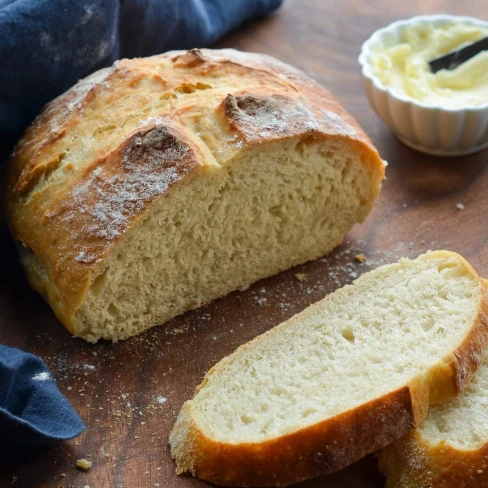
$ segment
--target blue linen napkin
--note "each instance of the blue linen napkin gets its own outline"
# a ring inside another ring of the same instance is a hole
[[[0,0],[0,163],[4,160],[21,133],[45,104],[69,88],[79,79],[102,67],[108,66],[121,57],[147,56],[173,49],[184,49],[208,45],[249,18],[265,14],[278,7],[284,0],[4,0]]]
[[[208,45],[249,18],[265,14],[278,7],[283,0],[0,0],[0,164],[6,157],[21,133],[45,104],[66,90],[78,80],[122,57],[146,56],[174,49],[183,49]],[[52,445],[80,434],[85,428],[79,417],[56,387],[45,364],[38,357],[0,345],[0,445],[23,446]]]
[[[0,440],[2,447],[23,445],[36,446],[54,445],[61,441],[73,438],[83,432],[85,426],[64,396],[59,391],[45,363],[38,357],[13,348],[0,345]]]

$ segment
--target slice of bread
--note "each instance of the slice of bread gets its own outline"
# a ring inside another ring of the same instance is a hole
[[[488,299],[485,285],[465,259],[445,250],[425,254],[414,260],[401,259],[398,263],[381,267],[368,273],[287,321],[240,348],[209,371],[192,399],[184,404],[170,436],[171,451],[179,473],[187,472],[216,484],[232,486],[280,486],[339,470],[367,454],[388,445],[419,425],[426,414],[429,405],[442,402],[457,395],[466,385],[482,361],[488,341]]]
[[[388,488],[479,488],[488,487],[488,354],[486,352],[483,363],[461,395],[456,398],[430,408],[427,416],[418,429],[408,434],[401,439],[378,452],[380,470],[386,475]]]

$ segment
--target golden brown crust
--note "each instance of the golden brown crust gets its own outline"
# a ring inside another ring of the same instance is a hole
[[[294,138],[298,141],[308,137],[319,139],[336,138],[346,139],[364,149],[364,163],[379,182],[384,174],[383,164],[371,142],[357,124],[328,92],[297,70],[264,55],[241,53],[233,50],[172,52],[150,58],[117,61],[113,67],[93,74],[46,106],[15,148],[7,164],[1,195],[7,222],[13,235],[34,257],[41,276],[29,264],[25,264],[31,283],[45,296],[64,325],[74,332],[74,315],[90,285],[102,268],[105,259],[146,213],[153,202],[175,186],[211,166],[226,164],[249,147]],[[144,183],[146,176],[158,187],[154,192]],[[137,141],[148,139],[146,146],[137,147]],[[166,142],[156,141],[161,136]]]
[[[246,143],[259,142],[263,139],[293,137],[303,132],[312,135],[316,129],[310,122],[313,118],[303,101],[279,95],[267,95],[251,94],[235,95],[229,94],[220,105],[225,117],[230,125]]]
[[[380,470],[386,475],[388,488],[484,488],[488,487],[488,442],[475,450],[464,450],[458,449],[444,442],[434,445],[424,438],[420,430],[416,429],[393,444],[381,450],[378,456]]]
[[[405,387],[380,398],[371,401],[357,408],[294,433],[264,442],[233,445],[213,441],[202,433],[192,420],[191,405],[189,401],[183,406],[170,438],[172,454],[177,460],[179,473],[187,471],[193,475],[219,485],[228,486],[282,486],[337,471],[390,442],[415,427],[410,388]],[[345,443],[345,439],[351,439],[355,442]]]
[[[49,210],[36,215],[36,227],[33,231],[24,219],[24,214],[19,215],[20,219],[12,223],[12,230],[24,247],[33,249],[37,257],[50,274],[52,286],[44,290],[51,304],[61,299],[63,303],[58,312],[63,323],[71,324],[71,317],[83,297],[83,293],[89,285],[89,273],[115,245],[117,241],[144,213],[151,201],[164,193],[187,173],[201,166],[201,156],[197,148],[190,146],[185,129],[162,118],[152,121],[128,137],[122,144],[107,155],[95,161],[82,172],[76,180],[58,192],[50,203]],[[34,207],[36,195],[31,200]]]
[[[193,419],[191,401],[185,403],[170,436],[172,455],[176,460],[178,474],[186,472],[220,485],[237,486],[283,486],[310,478],[338,471],[365,455],[388,445],[418,426],[426,416],[429,405],[457,396],[470,380],[482,361],[484,351],[488,345],[488,295],[486,286],[480,279],[480,286],[484,297],[476,318],[462,343],[439,364],[415,378],[407,385],[340,415],[284,436],[266,442],[231,445],[213,441],[203,433]],[[206,383],[207,377],[225,367],[225,359],[211,369],[196,392]],[[465,260],[466,270],[474,276],[479,276]],[[439,251],[433,254],[453,255],[448,251]],[[406,488],[410,485],[394,484],[394,488]],[[253,340],[241,347],[252,347]],[[275,334],[276,327],[265,334]],[[314,305],[306,313],[314,313]],[[441,485],[454,487],[459,485]]]

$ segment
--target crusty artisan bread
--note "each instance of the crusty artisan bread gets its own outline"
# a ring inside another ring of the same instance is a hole
[[[425,416],[429,405],[442,402],[457,395],[466,385],[481,362],[488,342],[488,298],[486,286],[467,262],[459,255],[445,251],[435,251],[416,258],[381,267],[362,276],[351,285],[340,289],[296,316],[243,346],[212,368],[197,389],[193,399],[184,404],[169,439],[178,474],[187,472],[216,484],[232,486],[280,486],[339,470],[363,456],[389,444],[417,426]]]
[[[367,216],[379,192],[385,166],[366,135],[329,92],[297,70],[267,56],[233,51],[194,50],[186,52],[172,52],[151,58],[119,61],[111,68],[93,74],[47,106],[16,147],[7,165],[3,195],[7,223],[19,245],[20,257],[32,286],[44,295],[63,324],[74,334],[90,341],[125,338],[281,270],[328,253],[341,241],[348,230]]]
[[[430,408],[427,416],[417,429],[378,452],[379,466],[387,477],[387,488],[488,488],[488,353],[485,353],[484,361],[462,394],[456,398]]]

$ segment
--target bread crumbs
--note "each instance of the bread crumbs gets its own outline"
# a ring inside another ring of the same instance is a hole
[[[354,255],[354,259],[359,262],[362,263],[366,262],[367,258],[365,254],[361,253]]]
[[[92,462],[85,459],[80,459],[76,461],[76,467],[84,470],[88,470],[92,466]]]
[[[298,281],[303,282],[307,281],[308,278],[306,273],[296,273],[295,276]]]

